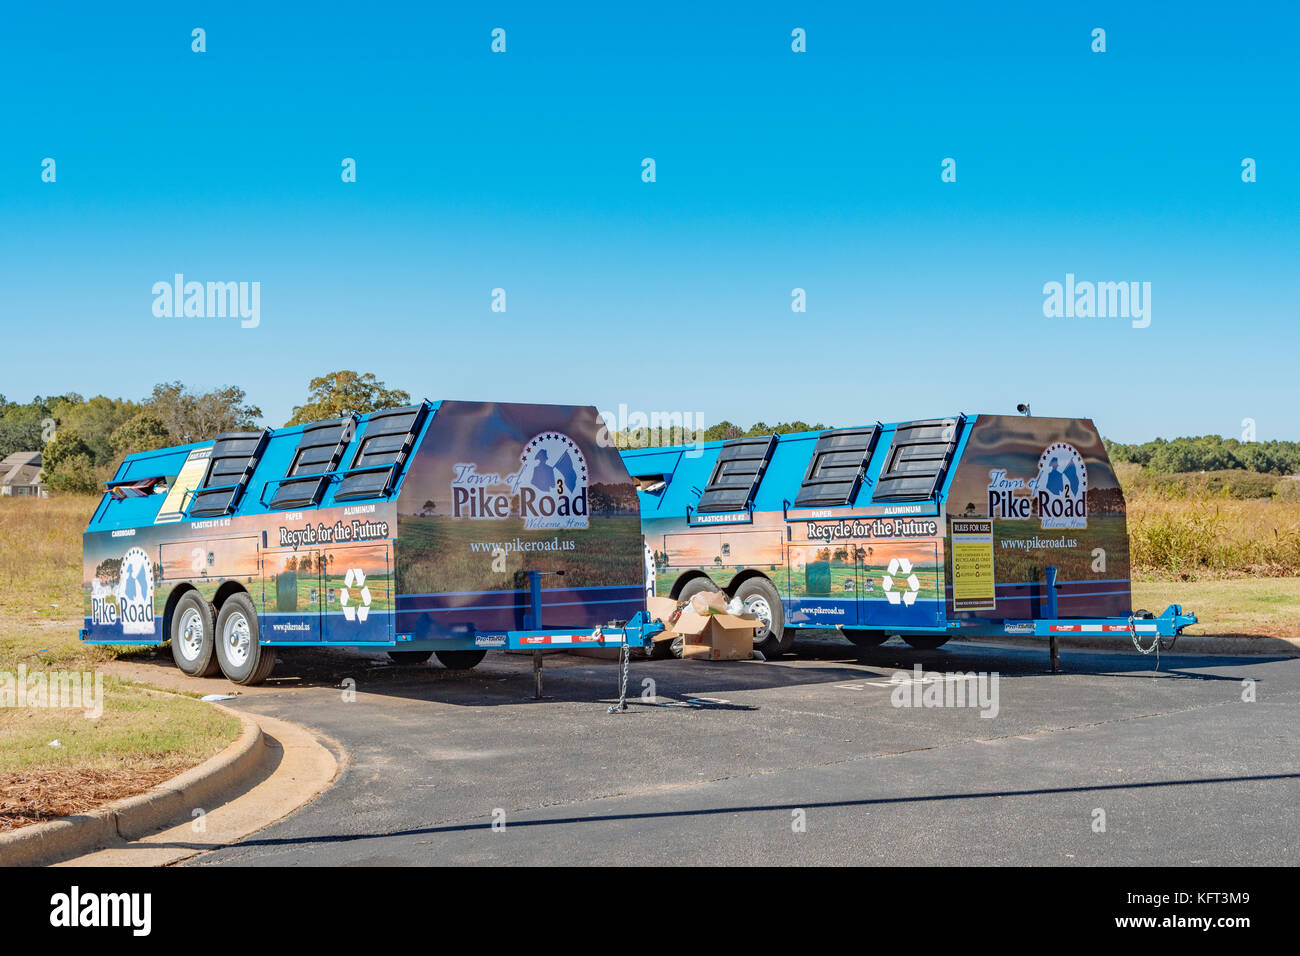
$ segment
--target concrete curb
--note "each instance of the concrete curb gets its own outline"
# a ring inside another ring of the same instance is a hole
[[[0,836],[0,867],[42,866],[99,849],[117,841],[137,839],[166,826],[190,819],[193,809],[218,805],[233,791],[241,790],[262,768],[269,754],[260,726],[248,716],[226,707],[219,708],[241,720],[241,735],[224,750],[203,763],[143,793],[114,802],[98,810],[26,827]]]

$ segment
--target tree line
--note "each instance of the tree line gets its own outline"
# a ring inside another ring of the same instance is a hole
[[[1112,463],[1130,462],[1140,465],[1149,473],[1160,474],[1229,470],[1242,470],[1264,474],[1291,475],[1300,471],[1300,442],[1288,441],[1245,442],[1216,435],[1181,437],[1168,440],[1160,438],[1140,444],[1126,444],[1104,441]]]
[[[260,428],[262,409],[250,403],[244,390],[234,384],[202,392],[175,381],[157,384],[148,396],[135,400],[98,396],[88,399],[74,393],[34,398],[28,403],[10,402],[0,394],[0,458],[17,451],[42,451],[44,481],[53,492],[96,493],[113,474],[125,455],[208,440],[218,433]],[[1134,462],[1153,474],[1232,470],[1283,475],[1300,473],[1300,441],[1246,442],[1214,435],[1126,444],[1104,441],[1112,462]],[[294,407],[286,426],[411,404],[407,391],[390,388],[371,374],[342,369],[311,379],[305,403]],[[685,443],[823,430],[832,426],[796,421],[773,424],[757,422],[747,427],[726,420],[692,434],[686,431],[670,436],[646,431],[617,434],[619,447],[641,447],[663,443]]]
[[[157,384],[149,395],[139,401],[101,396],[87,399],[76,393],[35,398],[29,403],[15,403],[0,395],[0,458],[19,451],[41,451],[43,479],[51,491],[58,493],[98,493],[126,455],[209,440],[217,433],[261,428],[262,409],[248,402],[244,389],[230,385],[206,391],[195,390],[178,381]],[[305,404],[295,407],[286,426],[410,404],[408,392],[388,388],[372,374],[342,370],[311,379]]]

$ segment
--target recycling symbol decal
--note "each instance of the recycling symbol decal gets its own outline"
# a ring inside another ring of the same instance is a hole
[[[339,599],[345,619],[351,621],[365,622],[368,617],[372,598],[369,588],[365,586],[365,575],[362,569],[347,569],[344,585],[340,590]],[[350,590],[355,587],[359,587],[359,603],[354,604]]]
[[[882,577],[882,588],[888,601],[892,604],[902,604],[910,607],[916,600],[920,587],[920,582],[912,567],[910,560],[906,558],[892,558],[886,573]],[[906,575],[905,580],[897,582],[894,580],[901,574]],[[905,583],[907,590],[900,590]],[[896,584],[900,589],[896,590]]]

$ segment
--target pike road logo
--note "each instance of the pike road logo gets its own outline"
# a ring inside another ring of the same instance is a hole
[[[1038,476],[1031,485],[1037,501],[1041,525],[1044,529],[1061,528],[1085,528],[1087,524],[1086,502],[1087,468],[1082,456],[1071,444],[1057,441],[1046,448],[1040,457]]]
[[[575,442],[564,433],[546,432],[536,436],[527,443],[522,454],[518,488],[521,515],[525,518],[525,529],[575,529],[588,527],[587,489],[588,473],[585,458]]]
[[[452,516],[458,518],[483,519],[505,519],[516,513],[523,519],[525,530],[585,529],[588,525],[588,468],[585,457],[575,441],[562,432],[544,432],[533,437],[523,447],[518,472],[503,476],[498,473],[479,473],[475,463],[456,463],[452,483]]]
[[[97,577],[92,583],[92,622],[97,625],[115,626],[120,624],[125,635],[154,635],[154,585],[152,564],[147,553],[139,547],[128,549],[121,562],[117,585],[103,585]]]
[[[1087,528],[1087,466],[1082,456],[1074,446],[1064,442],[1056,442],[1044,449],[1039,459],[1037,473],[1030,479],[1010,477],[1005,469],[995,469],[989,472],[988,499],[989,515],[994,518],[1027,519],[1037,516],[1043,529]]]

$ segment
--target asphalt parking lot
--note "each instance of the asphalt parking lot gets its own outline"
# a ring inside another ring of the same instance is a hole
[[[860,655],[832,633],[801,642],[782,661],[723,664],[640,660],[632,662],[629,713],[606,713],[617,692],[615,664],[567,655],[546,658],[546,699],[534,701],[529,658],[493,653],[474,672],[448,672],[434,662],[415,669],[390,666],[384,657],[315,652],[277,664],[272,691],[246,695],[231,705],[301,723],[336,741],[348,765],[336,784],[303,810],[233,847],[203,854],[189,865],[587,864],[1290,864],[1300,863],[1300,658],[1163,655],[1157,674],[1152,659],[1129,651],[1063,650],[1063,675],[1048,674],[1046,650],[954,642],[929,653],[891,644]],[[918,664],[927,672],[997,672],[997,714],[983,718],[979,707],[895,707],[894,675]],[[655,703],[639,700],[646,678],[654,681]],[[355,701],[344,702],[347,677],[356,680]],[[1244,681],[1253,681],[1254,702],[1243,702]]]

